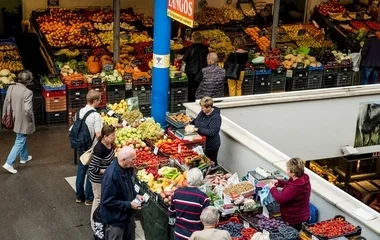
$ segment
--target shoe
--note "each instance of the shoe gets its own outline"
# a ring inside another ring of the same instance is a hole
[[[32,156],[29,155],[27,160],[21,160],[20,163],[23,164],[24,164],[32,160]]]
[[[92,206],[93,205],[93,201],[90,201],[86,200],[85,203],[86,206]]]
[[[76,203],[80,203],[78,204],[83,203],[83,200],[81,199],[76,199]]]
[[[9,172],[13,174],[16,174],[17,172],[18,171],[14,169],[12,165],[10,165],[7,163],[6,162],[3,166],[3,168],[7,170]]]

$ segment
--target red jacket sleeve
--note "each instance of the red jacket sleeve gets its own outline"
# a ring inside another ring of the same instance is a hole
[[[280,205],[288,202],[293,200],[296,196],[296,191],[294,188],[290,187],[285,187],[280,193],[277,188],[273,187],[270,191],[270,192],[277,203],[281,204]]]

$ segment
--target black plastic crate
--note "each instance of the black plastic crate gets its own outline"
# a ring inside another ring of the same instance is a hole
[[[125,90],[125,94],[126,98],[130,98],[133,97],[133,91],[131,90]]]
[[[106,85],[106,89],[107,93],[113,92],[117,92],[124,91],[126,90],[126,86],[123,82],[122,84]]]
[[[126,99],[126,92],[123,88],[121,91],[117,91],[107,92],[107,102],[112,104],[115,103],[119,103],[122,99]]]
[[[340,67],[339,65],[338,72],[341,73],[352,73],[353,71],[353,67],[352,65],[348,65],[344,66],[346,65],[341,65]]]
[[[170,89],[170,101],[175,102],[187,102],[188,92],[188,88],[184,86],[180,87],[175,87]]]
[[[353,85],[360,85],[361,77],[361,72],[359,71],[355,71],[357,72],[353,72]]]
[[[307,89],[311,90],[312,89],[320,89],[322,86],[322,81],[323,77],[322,73],[314,74],[316,73],[310,73],[307,84]]]
[[[151,105],[141,105],[140,103],[139,109],[140,107],[140,112],[142,113],[144,117],[150,117],[151,115]]]
[[[253,76],[248,76],[243,79],[242,88],[242,95],[252,95],[253,93],[254,85],[254,81]],[[227,86],[227,92],[228,90],[228,84]]]
[[[340,72],[339,74],[338,72],[337,83],[337,87],[348,86],[352,86],[353,79],[352,72]]]
[[[139,105],[147,105],[151,104],[151,90],[136,90],[138,91],[133,91],[133,97],[138,97]]]
[[[33,107],[35,123],[37,125],[43,125],[45,122],[45,105],[43,96],[41,94],[35,93],[33,96]]]
[[[78,98],[86,100],[86,96],[88,92],[88,90],[86,89],[67,89],[66,92],[68,102],[69,100],[80,99]]]
[[[297,91],[306,90],[307,88],[308,83],[308,79],[302,78],[291,78],[288,80],[287,78],[287,90],[290,91]]]
[[[286,72],[285,75],[272,75],[271,84],[271,91],[272,93],[279,92],[285,92],[286,90]]]
[[[132,85],[132,90],[135,91],[143,91],[150,90],[152,89],[152,85],[150,84],[146,84],[148,85]]]
[[[271,74],[256,75],[258,74],[256,73],[255,77],[254,75],[253,88],[253,93],[255,94],[270,93],[271,89]]]
[[[179,103],[180,102],[176,103],[170,103],[169,110],[168,108],[169,112],[173,113],[178,112],[182,110],[186,110],[186,109],[183,105],[183,103]]]
[[[188,82],[170,82],[170,88],[187,88],[188,86]]]
[[[334,73],[325,73],[323,76],[322,84],[322,88],[329,88],[336,87],[337,85],[337,81],[338,73],[336,72],[332,72]]]
[[[67,111],[63,111],[61,112],[54,112],[48,113],[50,112],[45,112],[45,121],[47,125],[58,124],[66,124],[67,122]]]

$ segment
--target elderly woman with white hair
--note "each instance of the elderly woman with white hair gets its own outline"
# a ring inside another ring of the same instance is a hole
[[[204,226],[204,230],[195,232],[191,235],[190,240],[211,240],[209,239],[216,240],[231,240],[232,238],[228,231],[216,229],[215,228],[219,220],[220,214],[219,216],[219,211],[214,207],[213,206],[209,206],[202,211],[200,218],[201,221]]]
[[[187,187],[179,188],[175,191],[171,201],[169,208],[169,213],[170,217],[175,218],[175,240],[189,239],[193,232],[198,231],[203,229],[203,225],[200,220],[200,216],[204,208],[208,207],[210,202],[207,195],[197,188],[202,185],[203,177],[203,173],[197,168],[193,168],[188,171],[187,176]]]
[[[27,136],[35,131],[35,126],[33,108],[33,92],[26,87],[29,82],[33,80],[33,76],[30,71],[24,70],[19,73],[17,77],[17,84],[15,85],[9,86],[4,103],[3,110],[3,116],[11,114],[13,118],[13,130],[16,134],[16,138],[15,143],[11,150],[3,167],[4,169],[13,174],[17,173],[13,166],[18,156],[20,156],[20,164],[24,164],[33,159],[28,153],[27,144]]]

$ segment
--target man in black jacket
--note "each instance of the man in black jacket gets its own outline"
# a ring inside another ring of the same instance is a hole
[[[379,55],[380,49],[380,40],[376,35],[374,31],[370,31],[368,35],[368,39],[365,43],[361,51],[362,61],[361,65],[362,67],[361,85],[366,85],[370,80],[370,83],[374,84],[378,83],[377,79],[378,75],[378,71],[380,67],[380,59],[378,55]]]
[[[133,164],[136,158],[136,154],[135,150],[129,147],[123,147],[118,154],[118,158],[117,161],[113,161],[110,166],[106,170],[102,180],[101,203],[100,207],[102,221],[106,224],[105,233],[105,240],[135,240],[135,223],[133,215],[133,210],[137,210],[141,209],[141,205],[133,201],[136,197],[141,201],[145,199],[135,192],[134,186],[132,178],[133,174]]]

